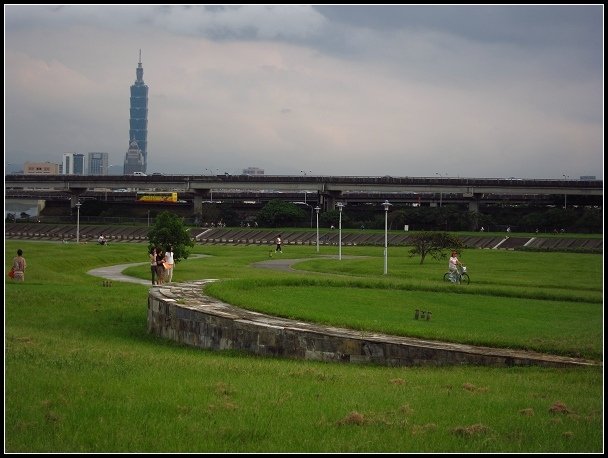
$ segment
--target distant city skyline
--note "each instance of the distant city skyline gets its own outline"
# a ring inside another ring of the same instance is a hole
[[[214,5],[5,5],[5,170],[22,169],[25,161],[60,163],[63,152],[108,151],[110,174],[115,174],[129,146],[126,129],[132,118],[128,84],[133,81],[133,63],[141,48],[150,92],[147,108],[146,172],[189,174],[222,173],[238,174],[248,167],[257,167],[269,175],[422,176],[551,178],[595,176],[603,180],[603,9],[601,5]]]

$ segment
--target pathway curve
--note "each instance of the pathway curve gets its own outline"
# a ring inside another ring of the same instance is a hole
[[[87,272],[90,275],[113,281],[118,281],[142,284],[152,287],[151,280],[146,280],[126,275],[121,272],[130,267],[142,265],[148,265],[148,262],[139,262],[137,263],[133,263],[108,266],[93,269]],[[207,257],[209,255],[195,254],[189,257],[190,259],[203,257]]]
[[[102,267],[93,269],[87,273],[91,275],[113,281],[120,281],[134,283],[151,286],[151,280],[145,280],[123,274],[122,271],[130,267],[139,265],[148,264],[147,262],[141,262],[137,263],[133,263]],[[292,268],[293,264],[310,259],[309,257],[304,259],[276,259],[263,261],[254,263],[253,266],[260,268],[274,269],[284,271],[297,272]],[[189,258],[205,257],[209,255],[193,255]],[[328,255],[324,257],[337,259],[337,256]],[[307,271],[297,271],[305,273]]]
[[[365,333],[348,329],[336,328],[270,316],[238,308],[205,295],[202,291],[205,284],[217,279],[208,279],[189,282],[165,284],[154,288],[161,296],[166,296],[174,299],[180,297],[186,301],[184,308],[203,308],[206,313],[213,313],[214,309],[221,316],[229,315],[252,323],[259,322],[263,327],[271,323],[277,326],[302,330],[306,329],[310,332],[329,335],[338,333],[348,338],[360,338],[364,334],[369,334],[373,340],[389,343],[397,343],[446,351],[455,351],[463,353],[492,355],[503,358],[536,361],[536,363],[563,366],[601,366],[602,362],[562,356],[515,350],[474,346],[470,345],[434,341],[372,333]],[[125,275],[121,272],[128,267],[147,264],[143,262],[103,267],[90,270],[88,274],[110,280],[136,283],[152,287],[150,281]],[[296,272],[292,265],[304,259],[280,259],[263,261],[253,264],[257,267]]]

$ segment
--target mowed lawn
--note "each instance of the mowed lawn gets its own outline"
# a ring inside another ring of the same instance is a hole
[[[10,452],[599,452],[603,451],[603,368],[549,369],[545,368],[427,367],[395,368],[262,358],[231,352],[214,352],[184,347],[149,335],[146,330],[147,286],[114,282],[111,288],[86,273],[92,268],[116,264],[143,263],[124,272],[149,279],[145,244],[82,245],[8,240],[5,251],[5,266],[21,247],[28,262],[25,284],[5,283],[5,451]],[[345,247],[342,254],[358,258],[331,259],[337,248],[323,247],[320,258],[313,247],[285,246],[283,258],[307,259],[293,266],[307,272],[288,272],[256,268],[252,263],[270,260],[268,247],[195,246],[194,253],[209,255],[177,263],[174,280],[221,278],[208,292],[236,304],[283,315],[422,337],[536,349],[603,360],[603,284],[601,255],[504,252],[465,249],[462,258],[471,273],[472,285],[449,285],[441,280],[446,263],[428,259],[422,266],[403,249],[389,249],[389,274],[382,275],[382,247]],[[414,308],[432,310],[431,321],[413,320]]]

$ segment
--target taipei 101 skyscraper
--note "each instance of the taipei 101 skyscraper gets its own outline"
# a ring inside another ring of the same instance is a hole
[[[132,148],[134,141],[141,152],[141,158],[144,162],[140,167],[144,166],[140,171],[145,173],[147,168],[147,126],[148,104],[148,87],[143,80],[143,69],[141,59],[141,49],[139,52],[139,62],[136,71],[136,81],[130,88],[130,115],[129,144]]]

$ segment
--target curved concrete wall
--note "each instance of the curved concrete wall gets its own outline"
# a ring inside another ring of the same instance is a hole
[[[191,346],[215,350],[234,349],[264,356],[277,356],[289,358],[377,364],[395,366],[469,364],[499,366],[538,365],[560,367],[576,365],[581,366],[594,365],[598,363],[579,359],[534,353],[447,343],[370,333],[294,321],[270,316],[237,308],[204,295],[202,289],[212,279],[189,283],[180,283],[151,288],[148,297],[148,331],[158,336]]]

